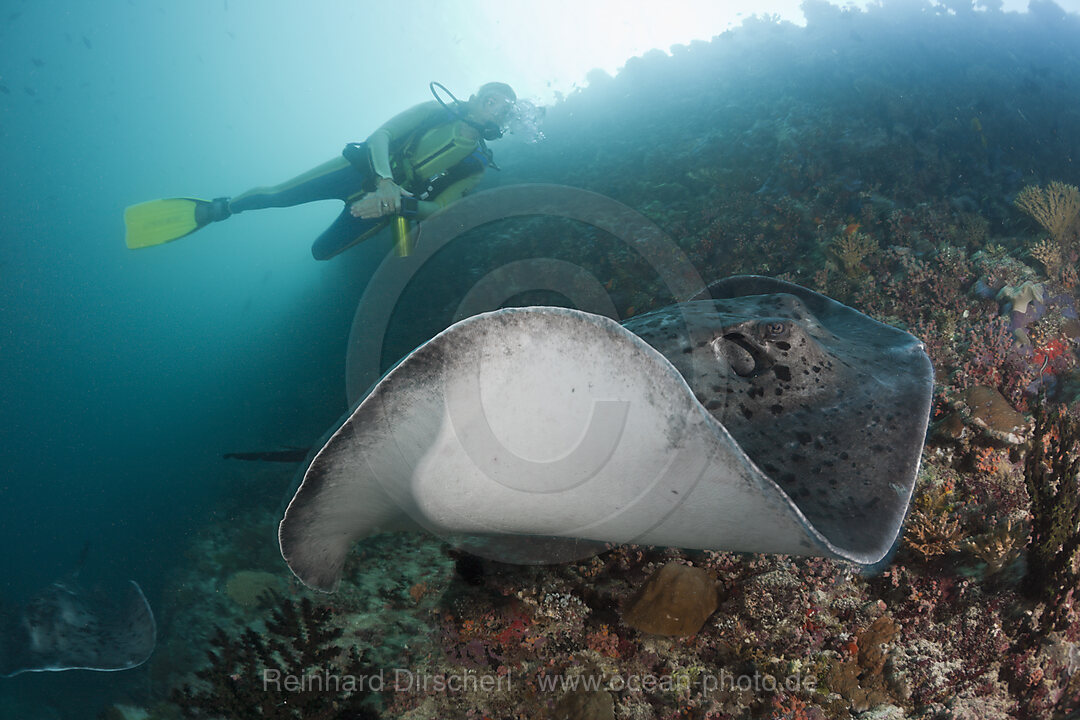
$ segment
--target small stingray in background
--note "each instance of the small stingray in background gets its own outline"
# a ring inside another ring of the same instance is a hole
[[[9,677],[26,672],[62,671],[76,669],[103,671],[118,671],[137,667],[149,658],[156,644],[156,626],[152,611],[140,587],[131,580],[113,593],[87,592],[68,582],[57,582],[42,590],[21,608],[11,608],[0,615],[0,676]]]
[[[38,58],[31,58],[31,62],[35,67],[40,68],[44,67],[45,63],[44,61]]]
[[[91,42],[86,35],[81,35],[81,38],[83,43],[87,49],[92,49],[92,45]]]
[[[934,373],[921,341],[808,289],[773,279],[746,275],[715,282],[693,300],[619,322],[599,315],[555,307],[508,308],[463,319],[418,348],[382,377],[314,457],[278,528],[281,553],[294,573],[309,587],[333,592],[353,542],[377,532],[417,529],[489,543],[501,561],[546,563],[578,559],[603,543],[628,543],[702,549],[822,556],[872,566],[883,561],[897,542],[913,491],[930,411]]]

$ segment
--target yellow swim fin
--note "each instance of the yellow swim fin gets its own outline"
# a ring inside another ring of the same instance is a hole
[[[227,218],[230,214],[226,197],[210,201],[187,198],[170,198],[150,201],[127,207],[124,214],[127,247],[133,249],[159,245],[187,235],[211,222]]]

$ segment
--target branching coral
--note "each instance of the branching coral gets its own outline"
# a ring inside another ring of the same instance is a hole
[[[1064,259],[1062,249],[1058,242],[1048,238],[1044,238],[1036,243],[1030,250],[1030,255],[1036,260],[1044,266],[1047,277],[1056,277],[1062,268]]]
[[[960,519],[956,514],[951,501],[951,490],[934,488],[926,491],[917,497],[914,508],[907,522],[905,543],[925,560],[942,555],[946,555],[959,549],[963,533]]]
[[[1031,501],[1031,536],[1028,554],[1028,570],[1025,580],[1026,589],[1031,597],[1050,601],[1047,609],[1049,625],[1059,631],[1076,619],[1072,611],[1080,583],[1080,433],[1080,421],[1060,409],[1050,412],[1039,406],[1035,416],[1035,428],[1024,466],[1024,475]]]
[[[849,232],[845,231],[831,242],[828,248],[830,254],[835,260],[848,277],[856,277],[866,273],[866,269],[863,264],[863,260],[878,250],[878,242],[870,235],[856,231]]]
[[[1010,405],[1020,410],[1026,410],[1027,401],[1025,390],[1035,378],[1033,369],[1028,361],[1017,352],[1013,334],[1010,330],[1008,318],[996,317],[972,323],[967,329],[966,337],[960,346],[961,359],[951,379],[952,386],[959,388],[981,385],[997,388]]]
[[[1037,186],[1026,186],[1016,196],[1014,204],[1032,217],[1049,232],[1054,241],[1061,245],[1065,244],[1066,233],[1080,214],[1080,191],[1077,187],[1053,180],[1044,189]]]
[[[987,576],[994,576],[1011,565],[1019,558],[1023,536],[1023,529],[1010,519],[1006,519],[992,530],[975,537],[965,543],[964,548],[987,567],[985,571]]]
[[[283,602],[268,622],[265,636],[249,628],[234,638],[219,628],[210,642],[213,649],[208,651],[209,665],[194,674],[200,682],[198,686],[185,685],[173,693],[173,701],[179,705],[186,717],[199,718],[225,717],[235,720],[243,718],[325,720],[346,716],[360,720],[373,720],[378,717],[363,704],[372,689],[363,680],[374,675],[363,667],[361,658],[355,649],[346,652],[333,643],[342,635],[342,629],[330,626],[331,610],[317,608],[306,598],[300,603]]]
[[[935,556],[948,554],[958,549],[962,533],[960,522],[944,514],[929,514],[919,509],[912,513],[907,535],[905,539],[912,549],[927,560]]]

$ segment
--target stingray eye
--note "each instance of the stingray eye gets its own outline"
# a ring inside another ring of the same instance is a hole
[[[789,324],[781,321],[774,321],[772,322],[764,322],[761,326],[761,333],[765,340],[776,340],[785,338],[789,332]]]

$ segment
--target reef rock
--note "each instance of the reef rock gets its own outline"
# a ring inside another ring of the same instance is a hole
[[[1031,424],[1027,417],[1013,409],[1007,400],[995,389],[988,386],[977,385],[964,389],[950,404],[954,407],[954,411],[937,422],[933,429],[934,437],[945,440],[960,440],[966,437],[981,437],[1008,445],[1020,445],[1026,440]]]
[[[580,689],[569,693],[560,700],[549,716],[549,720],[614,720],[614,701],[612,695],[605,690],[588,691]]]
[[[687,636],[697,633],[711,614],[716,610],[719,600],[716,581],[702,569],[671,562],[652,574],[638,593],[627,605],[623,613],[623,622],[644,633],[669,636]]]
[[[252,609],[260,605],[264,600],[266,593],[279,594],[281,590],[281,582],[278,577],[270,573],[262,571],[247,570],[235,573],[227,581],[225,591],[227,596],[236,603],[245,609]]]
[[[1025,416],[1013,409],[1006,399],[996,389],[986,386],[974,386],[964,390],[960,397],[967,411],[966,419],[970,419],[970,423],[980,428],[993,438],[1011,445],[1018,445],[1023,443],[1030,427],[1030,422]]]

